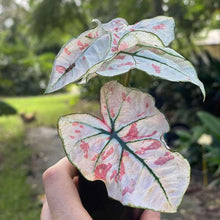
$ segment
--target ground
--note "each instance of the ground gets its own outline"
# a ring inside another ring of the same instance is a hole
[[[58,136],[56,129],[45,127],[35,127],[27,130],[26,142],[30,148],[34,151],[31,162],[31,171],[28,180],[32,187],[39,195],[43,195],[43,188],[41,178],[43,172],[49,167],[55,163],[60,159],[65,156],[61,141]],[[220,191],[217,191],[217,189],[202,189],[201,184],[202,186],[201,176],[199,177],[193,173],[189,189],[183,199],[182,203],[179,208],[177,213],[173,214],[162,214],[162,220],[215,220],[220,219]]]

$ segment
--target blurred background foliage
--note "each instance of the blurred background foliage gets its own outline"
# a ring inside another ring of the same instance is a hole
[[[215,0],[103,0],[0,0],[0,96],[22,96],[43,94],[50,76],[51,71],[54,58],[64,43],[88,29],[93,27],[92,18],[98,18],[103,22],[107,22],[113,18],[118,17],[123,17],[131,24],[143,19],[150,18],[159,15],[173,16],[176,23],[176,38],[170,46],[182,54],[193,63],[198,73],[199,78],[204,84],[206,89],[207,95],[205,102],[203,102],[201,93],[197,87],[188,83],[175,83],[151,77],[141,71],[133,70],[130,85],[152,94],[156,100],[156,104],[165,114],[171,123],[171,133],[167,135],[168,143],[177,137],[175,130],[185,130],[192,133],[194,132],[194,127],[198,125],[203,126],[196,115],[196,112],[202,110],[208,112],[216,117],[220,116],[220,76],[219,72],[220,66],[220,58],[215,58],[203,50],[201,46],[195,45],[200,33],[205,30],[219,29],[220,19],[220,2]],[[91,100],[99,98],[99,90],[103,83],[111,79],[103,77],[96,77],[86,85],[81,87],[81,97]]]

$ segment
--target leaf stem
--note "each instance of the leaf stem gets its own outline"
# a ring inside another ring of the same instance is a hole
[[[122,84],[127,87],[128,87],[131,76],[131,70],[125,74],[122,75]]]

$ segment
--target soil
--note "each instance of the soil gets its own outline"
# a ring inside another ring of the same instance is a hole
[[[36,191],[38,195],[43,195],[43,187],[41,178],[44,171],[49,167],[54,164],[60,159],[65,156],[61,141],[58,136],[56,129],[44,127],[38,127],[36,128],[30,128],[27,132],[27,136],[26,141],[28,145],[33,149],[33,153],[31,163],[31,171],[28,177],[28,181],[32,187]],[[193,171],[191,181],[189,188],[186,193],[180,206],[177,213],[171,214],[162,214],[162,220],[216,220],[220,219],[220,190],[216,188],[206,189],[202,188],[202,182],[201,175],[196,175]]]

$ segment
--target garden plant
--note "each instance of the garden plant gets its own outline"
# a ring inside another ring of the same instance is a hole
[[[60,117],[58,124],[58,131],[63,143],[66,154],[70,162],[74,164],[85,178],[91,181],[100,180],[105,183],[109,197],[120,201],[123,205],[171,213],[176,211],[188,186],[190,179],[190,165],[179,153],[172,150],[167,146],[163,136],[169,129],[169,125],[165,117],[155,106],[154,99],[149,95],[135,88],[129,88],[130,70],[135,68],[143,71],[150,75],[175,82],[181,81],[190,82],[200,87],[205,99],[205,91],[203,85],[198,78],[195,70],[189,61],[168,46],[174,38],[174,21],[171,17],[160,16],[143,20],[133,25],[128,25],[125,19],[119,18],[114,19],[107,23],[103,24],[96,18],[97,27],[91,30],[86,31],[63,46],[56,58],[46,94],[60,89],[71,82],[86,83],[97,75],[111,77],[122,74],[122,82],[111,81],[104,84],[100,91],[101,119],[87,114],[73,114]]]

